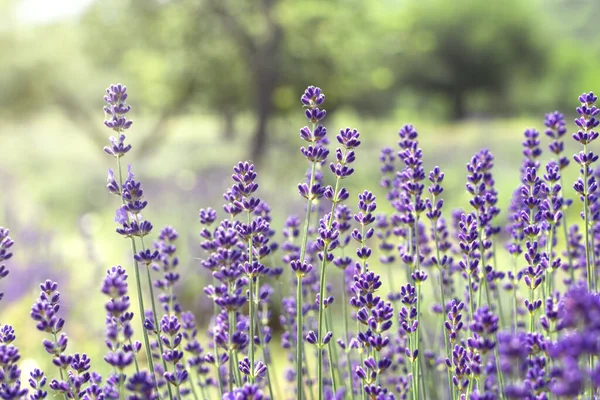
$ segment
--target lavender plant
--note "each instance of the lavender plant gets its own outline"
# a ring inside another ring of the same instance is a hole
[[[369,186],[354,194],[342,186],[345,179],[353,175],[360,135],[356,129],[343,128],[336,137],[335,159],[325,168],[330,152],[325,126],[324,94],[319,87],[309,86],[300,99],[310,126],[300,130],[302,156],[308,161],[308,171],[298,187],[303,203],[304,220],[292,215],[283,224],[281,243],[264,193],[258,198],[258,169],[250,162],[238,162],[233,168],[231,187],[225,188],[222,220],[211,207],[200,209],[200,270],[209,274],[200,301],[211,303],[212,314],[205,330],[179,297],[181,277],[177,231],[169,226],[162,229],[151,246],[147,244],[154,227],[142,214],[148,206],[145,191],[129,165],[125,176],[120,159],[133,150],[124,133],[132,126],[126,86],[112,85],[106,90],[105,125],[115,133],[105,151],[116,159],[118,169],[108,171],[107,190],[121,199],[116,213],[117,233],[131,245],[131,269],[120,266],[109,267],[99,287],[105,297],[105,368],[99,367],[84,353],[72,353],[57,282],[46,280],[30,312],[52,369],[30,371],[28,388],[23,385],[17,334],[11,325],[0,326],[0,399],[45,399],[49,395],[72,399],[112,399],[145,400],[193,398],[197,400],[328,399],[344,400],[437,399],[467,400],[520,399],[591,399],[600,396],[600,341],[600,296],[597,291],[597,267],[600,257],[600,196],[597,189],[597,156],[591,147],[597,137],[597,97],[591,92],[580,96],[574,138],[584,149],[573,156],[581,174],[572,187],[582,201],[581,224],[568,224],[565,212],[570,204],[564,173],[569,165],[562,139],[569,128],[560,112],[547,113],[544,123],[553,160],[542,163],[542,141],[536,129],[526,129],[519,185],[507,210],[501,210],[493,173],[494,155],[484,148],[467,162],[468,209],[447,211],[442,198],[445,173],[436,165],[427,176],[423,166],[427,159],[412,124],[401,127],[397,152],[387,146],[380,152],[381,183],[390,213]],[[11,282],[5,262],[11,258],[13,243],[6,228],[0,228],[0,283]],[[498,216],[506,212],[508,240],[503,239]],[[500,262],[504,247],[514,265]],[[278,368],[282,353],[288,360],[288,369]],[[129,282],[136,293],[131,302]],[[357,205],[346,201],[358,197]],[[510,312],[502,308],[510,301]]]

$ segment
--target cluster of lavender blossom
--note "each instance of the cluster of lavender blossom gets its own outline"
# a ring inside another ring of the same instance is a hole
[[[131,245],[131,268],[109,267],[100,289],[106,297],[105,362],[111,371],[106,377],[94,371],[88,355],[69,352],[65,320],[61,317],[58,284],[49,280],[40,284],[41,293],[30,310],[37,329],[46,335],[42,345],[58,371],[31,370],[28,388],[22,384],[15,330],[9,325],[0,325],[0,399],[44,399],[49,393],[69,399],[193,399],[197,400],[328,399],[444,399],[459,400],[593,398],[600,395],[600,298],[597,285],[600,260],[600,199],[597,182],[600,171],[594,164],[599,158],[588,146],[597,138],[597,97],[592,93],[580,95],[574,137],[583,149],[572,157],[581,174],[573,186],[581,202],[581,219],[569,225],[564,210],[573,207],[561,175],[571,162],[564,153],[565,119],[558,111],[546,115],[545,124],[552,160],[542,167],[540,132],[529,128],[524,134],[521,183],[512,196],[503,243],[493,169],[494,157],[488,149],[477,152],[466,165],[466,190],[470,197],[468,208],[444,215],[444,174],[438,166],[426,173],[415,127],[407,125],[399,130],[398,150],[383,148],[380,157],[383,188],[392,213],[379,215],[373,192],[350,193],[343,184],[351,176],[361,143],[359,131],[347,127],[338,133],[334,151],[322,122],[326,115],[322,90],[310,85],[300,99],[309,125],[299,130],[308,171],[297,188],[304,201],[304,217],[289,216],[279,237],[274,229],[269,205],[258,197],[258,176],[253,164],[244,161],[234,165],[231,186],[225,190],[222,219],[213,208],[200,209],[200,246],[205,254],[199,265],[210,273],[213,281],[204,288],[204,301],[212,302],[213,314],[208,328],[198,329],[193,312],[183,310],[176,295],[178,282],[177,231],[165,226],[151,244],[154,226],[141,214],[149,204],[130,164],[125,175],[121,160],[132,150],[124,133],[132,126],[126,86],[111,85],[105,93],[105,126],[115,132],[104,151],[116,161],[116,171],[108,170],[107,191],[117,197],[116,232]],[[0,227],[0,280],[9,274],[3,263],[12,257],[9,230]],[[504,244],[513,261],[513,265],[499,265],[497,258]],[[129,274],[134,276],[136,311],[131,307]],[[137,336],[132,326],[143,327]],[[380,262],[370,264],[376,254]]]

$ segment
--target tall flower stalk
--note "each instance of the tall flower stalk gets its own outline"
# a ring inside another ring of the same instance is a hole
[[[355,160],[355,153],[354,149],[360,145],[359,133],[356,129],[345,128],[335,137],[340,145],[336,150],[336,163],[330,162],[330,170],[336,176],[335,187],[328,186],[323,194],[331,203],[331,211],[320,222],[318,231],[317,246],[321,263],[320,270],[319,294],[317,299],[318,305],[318,318],[317,333],[309,332],[307,336],[316,336],[317,340],[316,345],[318,350],[317,361],[318,399],[322,400],[324,395],[323,384],[323,347],[330,342],[332,333],[324,331],[324,316],[327,305],[325,297],[326,281],[326,266],[333,261],[334,257],[331,252],[339,245],[339,232],[334,217],[337,205],[348,199],[349,195],[346,189],[340,186],[342,180],[352,175],[355,170],[350,166]]]
[[[131,144],[125,144],[126,136],[124,132],[130,128],[133,122],[127,118],[127,113],[131,110],[131,106],[127,104],[128,95],[126,86],[116,84],[107,88],[104,100],[107,104],[104,108],[106,119],[104,125],[114,131],[116,136],[109,137],[111,145],[104,148],[105,152],[117,160],[118,177],[116,182],[112,168],[108,170],[107,189],[111,193],[119,196],[123,205],[125,205],[125,194],[121,162],[121,158],[131,150]],[[147,221],[130,220],[128,211],[119,208],[117,217],[123,226],[120,233],[130,239],[133,256],[137,254],[135,237],[141,238],[152,231],[152,224]],[[133,261],[136,281],[139,310],[139,316],[142,326],[145,326],[145,310],[138,262],[134,258]],[[147,360],[151,374],[155,378],[154,365],[147,331],[143,329],[144,344]],[[139,205],[145,204],[136,199]]]
[[[412,125],[405,125],[399,132],[400,140],[399,144],[402,150],[399,151],[398,156],[403,162],[405,166],[397,175],[402,191],[400,195],[400,202],[404,205],[401,210],[404,212],[403,221],[410,233],[409,238],[410,247],[406,248],[402,256],[403,261],[412,268],[412,272],[409,276],[415,282],[416,290],[417,321],[421,318],[421,283],[427,279],[427,274],[420,270],[422,258],[420,247],[420,216],[426,209],[425,202],[422,196],[424,186],[422,182],[425,178],[425,173],[422,164],[422,151],[418,146],[418,134]],[[422,379],[421,368],[421,363],[418,356],[421,344],[421,328],[418,323],[416,327],[415,350],[413,362],[414,367],[413,380],[413,396],[419,397],[419,386],[418,379]],[[427,389],[423,385],[424,392]]]
[[[426,215],[431,222],[431,230],[435,245],[435,255],[432,259],[432,263],[438,268],[439,276],[439,288],[441,300],[441,305],[442,311],[440,315],[442,322],[442,326],[445,326],[446,300],[445,296],[444,277],[445,270],[449,267],[449,258],[444,254],[442,257],[440,249],[440,240],[438,230],[441,216],[442,218],[443,199],[439,198],[443,191],[441,184],[444,178],[444,174],[437,165],[429,174],[430,185],[428,190],[431,195],[431,200],[427,199],[425,203],[427,208]],[[451,352],[450,344],[448,336],[444,334],[445,353],[448,357]],[[451,388],[452,384],[452,375],[450,369],[448,369],[448,387]],[[451,399],[454,400],[454,392],[450,389]]]
[[[586,253],[587,279],[588,291],[597,291],[596,282],[596,273],[592,259],[594,254],[590,242],[590,217],[589,212],[590,202],[590,198],[597,190],[597,183],[592,173],[591,165],[598,160],[598,155],[588,149],[589,144],[598,138],[598,133],[594,130],[600,122],[596,118],[600,110],[596,106],[597,96],[596,97],[593,92],[583,93],[579,98],[580,105],[576,110],[579,115],[575,122],[580,129],[572,135],[573,139],[583,145],[583,150],[573,156],[574,160],[580,167],[581,176],[574,185],[574,189],[578,193],[583,204],[582,217],[584,221],[584,233]]]
[[[571,199],[568,200],[564,198],[563,170],[570,164],[569,158],[563,155],[564,149],[564,142],[561,140],[567,131],[565,120],[563,115],[557,111],[551,113],[546,114],[544,123],[547,128],[544,133],[553,140],[549,145],[549,149],[557,158],[554,163],[558,166],[558,173],[560,177],[558,184],[560,189],[556,195],[562,203],[560,211],[562,212],[562,223],[565,246],[566,248],[569,240],[567,215],[563,212],[573,203]],[[568,269],[571,283],[575,282],[574,271],[574,263],[571,252],[567,251]]]
[[[308,86],[301,98],[301,102],[306,109],[305,116],[310,121],[312,128],[306,126],[300,130],[300,137],[309,144],[306,148],[302,147],[301,152],[310,164],[310,174],[308,178],[308,183],[302,183],[298,185],[299,194],[307,200],[306,213],[300,246],[299,258],[294,265],[299,266],[295,271],[297,279],[296,296],[296,362],[297,396],[302,400],[303,393],[302,384],[303,340],[303,308],[302,278],[311,270],[305,262],[311,215],[314,202],[323,196],[324,188],[315,179],[317,165],[325,161],[329,153],[323,144],[326,134],[326,128],[319,123],[326,116],[326,111],[320,108],[326,98],[319,87]]]
[[[0,226],[0,280],[4,279],[9,273],[9,269],[5,266],[4,262],[8,260],[12,257],[11,248],[14,244],[14,241],[10,238],[9,234],[9,230],[5,228]],[[4,295],[1,291],[0,294],[0,302]]]

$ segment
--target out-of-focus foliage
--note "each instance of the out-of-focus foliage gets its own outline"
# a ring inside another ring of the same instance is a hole
[[[543,110],[580,90],[581,82],[590,83],[592,68],[600,58],[600,46],[592,44],[595,31],[590,28],[590,19],[599,6],[592,1],[525,2],[518,0],[499,2],[425,0],[364,2],[357,0],[307,1],[279,0],[119,0],[96,1],[76,20],[62,20],[40,25],[24,25],[15,21],[0,31],[0,47],[7,56],[0,67],[1,113],[19,117],[34,113],[48,105],[59,106],[71,120],[91,133],[90,106],[99,104],[96,90],[108,81],[123,80],[137,92],[145,109],[156,116],[156,124],[150,137],[162,137],[170,118],[181,113],[205,111],[222,117],[224,137],[233,138],[236,117],[248,113],[256,118],[255,137],[263,148],[270,117],[287,114],[297,101],[295,93],[306,84],[317,81],[327,91],[332,109],[341,103],[365,115],[381,115],[412,103],[416,109],[424,103],[451,119],[473,115],[506,115]],[[18,0],[1,2],[8,16],[16,7]]]
[[[401,82],[427,94],[442,94],[451,105],[453,118],[462,118],[466,116],[468,95],[484,93],[488,104],[472,106],[488,112],[497,107],[502,110],[510,107],[509,95],[511,84],[521,76],[529,79],[543,70],[546,64],[548,44],[541,37],[539,22],[532,18],[536,13],[531,3],[514,0],[498,2],[477,2],[461,0],[450,2],[439,0],[426,0],[412,3],[402,11],[402,20],[397,37],[402,46],[396,62],[400,71]]]
[[[155,116],[155,124],[148,135],[149,139],[165,139],[170,119],[183,113],[209,113],[220,116],[225,139],[235,135],[237,116],[252,115],[255,126],[242,128],[254,132],[252,156],[259,157],[268,140],[269,122],[275,116],[286,116],[297,102],[297,90],[316,80],[327,92],[332,110],[342,103],[365,116],[382,116],[400,108],[421,109],[424,104],[441,118],[459,118],[475,115],[514,115],[547,110],[598,79],[592,74],[600,54],[590,20],[599,7],[594,1],[525,2],[517,0],[499,2],[424,0],[366,2],[357,0],[306,1],[280,0],[106,0],[93,2],[78,18],[35,25],[10,20],[0,32],[0,46],[5,56],[0,66],[1,112],[11,117],[26,117],[50,105],[57,107],[94,140],[100,141],[89,111],[100,102],[95,93],[109,81],[124,80],[137,93],[144,109]],[[19,0],[3,0],[4,15],[13,15]]]

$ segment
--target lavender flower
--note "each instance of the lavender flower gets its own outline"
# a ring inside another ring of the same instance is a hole
[[[133,313],[128,311],[130,304],[128,294],[127,275],[125,270],[119,266],[116,266],[107,271],[107,275],[103,283],[102,292],[111,298],[105,306],[107,312],[106,321],[106,334],[107,338],[106,342],[109,352],[103,359],[116,370],[122,371],[134,362],[136,366],[136,372],[139,372],[139,368],[136,358],[136,354],[141,348],[141,343],[132,341],[133,331],[131,324],[133,317]]]
[[[107,183],[107,189],[109,193],[117,195],[121,198],[121,206],[117,209],[115,220],[120,226],[115,232],[130,240],[136,281],[139,315],[143,325],[146,327],[144,303],[141,285],[139,266],[140,261],[148,265],[148,261],[152,256],[151,252],[147,254],[144,243],[144,237],[152,231],[152,224],[143,218],[140,213],[147,205],[141,183],[135,179],[131,166],[128,167],[128,175],[125,181],[123,177],[121,160],[131,149],[131,144],[125,144],[126,136],[124,132],[131,127],[132,121],[127,119],[127,113],[132,109],[126,102],[128,97],[127,88],[120,84],[108,87],[104,100],[107,104],[104,108],[105,116],[105,126],[114,131],[118,138],[114,136],[109,137],[110,145],[105,147],[103,151],[117,159],[117,178],[113,171],[109,169]],[[143,329],[145,350],[151,375],[155,376],[154,364],[147,330]],[[154,318],[153,325],[158,326],[154,300],[154,295],[151,299]],[[140,238],[141,252],[138,254],[136,238]],[[148,285],[152,285],[149,268],[147,268]],[[122,384],[119,379],[118,385]]]
[[[0,280],[6,277],[9,273],[9,271],[3,263],[12,257],[10,250],[14,243],[14,242],[9,236],[9,230],[0,226]],[[4,294],[0,291],[0,302],[2,299]]]
[[[592,270],[590,239],[589,230],[589,221],[590,217],[589,213],[590,197],[594,195],[597,190],[597,183],[592,173],[592,164],[598,160],[598,156],[592,151],[588,151],[588,145],[594,141],[599,134],[593,130],[600,124],[596,117],[600,111],[596,106],[597,96],[596,97],[593,92],[585,93],[578,97],[581,104],[576,110],[580,116],[574,121],[580,129],[572,135],[573,139],[583,145],[583,150],[574,155],[573,159],[580,166],[582,175],[576,182],[573,187],[579,195],[583,204],[582,219],[584,219],[587,274],[588,289],[596,291],[596,283],[595,274]]]
[[[20,399],[27,395],[28,390],[21,387],[21,371],[18,366],[18,362],[20,359],[19,349],[11,343],[16,339],[12,326],[4,325],[1,330],[0,339],[0,398],[7,400]]]
[[[65,321],[58,316],[60,297],[57,283],[48,280],[40,284],[41,292],[39,298],[32,307],[30,314],[31,318],[37,322],[36,329],[49,334],[52,340],[44,339],[43,344],[45,351],[53,356],[53,364],[59,368],[60,380],[53,379],[48,386],[56,392],[61,393],[66,397],[79,396],[91,378],[90,371],[90,360],[86,354],[79,354],[69,355],[65,354],[68,343],[67,337],[63,330]]]
[[[36,368],[30,373],[29,384],[33,392],[29,396],[29,400],[40,400],[46,398],[47,394],[45,388],[47,381],[47,379],[42,370]]]

